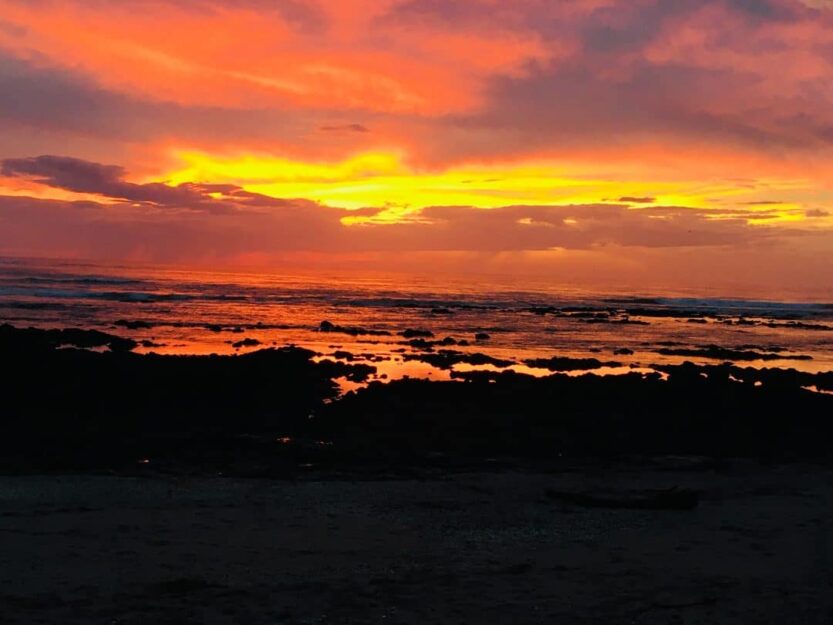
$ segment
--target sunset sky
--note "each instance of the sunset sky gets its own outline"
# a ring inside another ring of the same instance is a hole
[[[176,263],[192,266],[348,268],[513,275],[599,287],[619,284],[821,296],[833,286],[833,0],[0,0],[0,254]]]

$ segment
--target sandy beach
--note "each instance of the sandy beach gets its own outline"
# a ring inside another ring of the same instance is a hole
[[[830,623],[833,618],[833,469],[799,465],[764,466],[750,462],[731,462],[715,470],[673,461],[648,468],[622,468],[549,474],[513,472],[452,474],[424,473],[419,478],[360,481],[313,475],[296,481],[215,478],[87,476],[0,477],[0,621],[9,625],[27,624],[320,623],[514,623],[687,623]],[[703,492],[698,508],[687,511],[586,509],[546,498],[546,489],[593,493],[627,493],[677,486]]]

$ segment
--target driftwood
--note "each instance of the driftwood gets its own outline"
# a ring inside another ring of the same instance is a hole
[[[658,510],[692,510],[698,505],[700,496],[699,492],[693,490],[672,488],[667,490],[646,492],[642,494],[629,496],[600,496],[549,490],[545,490],[548,498],[588,508],[627,509]]]

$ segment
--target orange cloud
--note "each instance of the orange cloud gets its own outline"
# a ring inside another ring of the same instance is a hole
[[[32,4],[6,0],[0,2],[5,21],[15,28],[0,32],[0,44],[39,64],[80,69],[104,87],[145,98],[189,105],[253,108],[274,106],[317,107],[352,107],[366,110],[434,114],[467,109],[479,103],[484,79],[495,73],[520,73],[525,62],[549,55],[536,37],[497,32],[457,32],[452,29],[428,30],[392,29],[376,35],[371,23],[391,2],[339,2],[323,7],[321,31],[299,30],[285,14],[261,7],[229,7],[210,1],[197,8],[188,3],[115,3],[47,2]]]

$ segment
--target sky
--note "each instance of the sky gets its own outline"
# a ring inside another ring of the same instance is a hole
[[[187,266],[391,270],[461,276],[501,275],[597,288],[668,289],[796,297],[833,296],[833,0],[153,0],[0,0],[0,255],[169,263]]]

